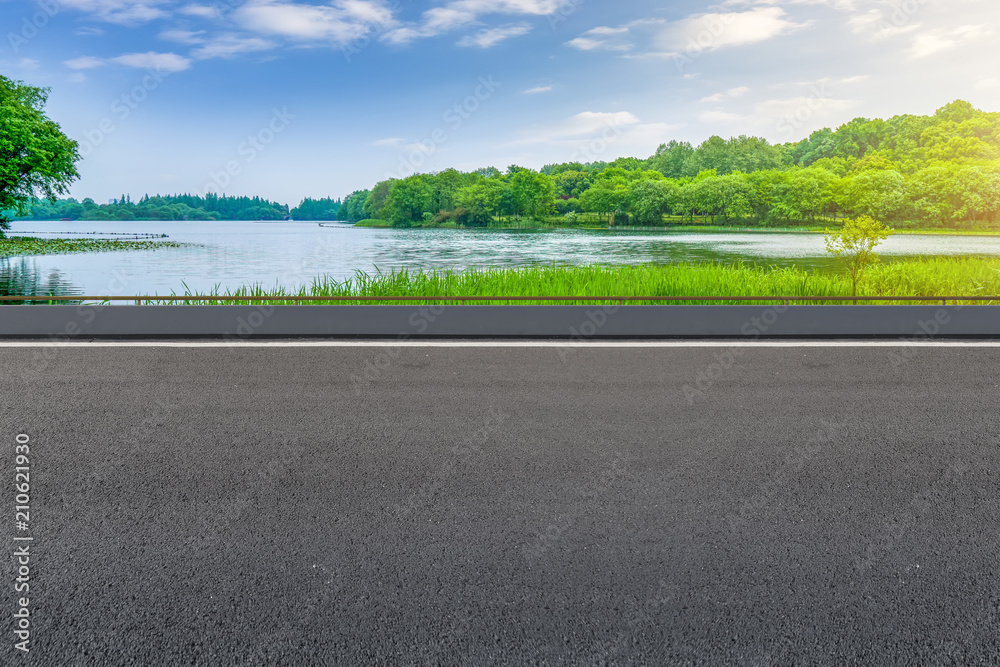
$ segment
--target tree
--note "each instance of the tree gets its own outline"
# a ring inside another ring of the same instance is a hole
[[[75,165],[79,160],[78,144],[64,135],[59,126],[45,115],[44,110],[49,90],[30,86],[0,76],[0,211],[13,210],[21,214],[26,213],[30,202],[42,196],[53,202],[58,194],[66,194],[71,183],[79,177]],[[9,226],[7,218],[0,213],[0,237]]]
[[[391,222],[394,227],[408,227],[412,222],[424,219],[422,214],[430,209],[432,193],[425,176],[416,175],[402,180],[393,181],[385,205],[382,210],[385,219]]]
[[[668,144],[661,144],[654,155],[649,160],[650,168],[655,169],[669,178],[680,178],[686,175],[686,164],[695,151],[691,144],[686,142],[672,141]]]
[[[871,217],[882,219],[888,218],[901,209],[905,199],[905,179],[897,170],[870,170],[862,172],[849,181],[844,192],[846,207],[855,212]]]
[[[852,280],[853,290],[852,294],[856,300],[858,282],[866,266],[879,262],[879,257],[873,250],[890,235],[890,230],[883,224],[867,216],[863,216],[856,219],[845,219],[843,227],[840,231],[827,230],[825,238],[826,250],[836,257],[846,259]]]
[[[492,216],[499,215],[506,184],[501,177],[486,178],[480,182],[462,188],[456,194],[456,201],[459,205],[467,210]]]
[[[555,187],[551,178],[543,174],[526,169],[518,169],[518,171],[508,172],[513,174],[510,179],[510,192],[512,201],[516,214],[535,219],[539,219],[548,214],[555,208]]]
[[[663,221],[663,215],[671,211],[677,200],[679,188],[675,181],[665,180],[646,179],[633,182],[629,195],[631,209],[635,214],[641,224],[648,225],[660,225]]]

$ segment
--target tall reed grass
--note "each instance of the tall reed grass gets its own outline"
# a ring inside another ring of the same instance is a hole
[[[823,303],[822,297],[845,297],[851,294],[851,279],[843,272],[814,272],[796,268],[761,267],[742,264],[692,264],[672,265],[609,266],[605,265],[575,266],[554,265],[513,268],[485,268],[462,271],[438,270],[408,270],[368,273],[360,271],[342,282],[325,275],[296,291],[277,286],[266,288],[261,283],[223,292],[217,287],[206,295],[214,299],[191,303],[243,304],[248,297],[305,297],[303,304],[320,304],[307,297],[490,297],[575,296],[608,297],[609,302],[618,297],[669,296],[714,297],[820,297],[804,303]],[[877,265],[865,272],[858,296],[952,297],[1000,295],[1000,258],[963,257],[959,258],[931,258]],[[385,304],[402,303],[389,298],[372,302],[347,301],[346,304],[374,303]],[[688,304],[719,303],[692,299]],[[474,303],[506,303],[499,300]],[[579,301],[568,301],[564,304],[587,303]],[[188,290],[186,296],[197,295]]]

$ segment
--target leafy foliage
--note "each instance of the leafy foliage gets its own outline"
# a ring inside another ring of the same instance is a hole
[[[862,273],[866,267],[880,260],[874,249],[891,234],[886,226],[867,216],[863,216],[855,220],[847,219],[840,230],[828,231],[824,239],[827,251],[836,257],[846,259],[853,286],[853,295],[857,296],[857,287]]]
[[[126,194],[101,206],[89,198],[79,202],[72,198],[51,202],[37,200],[31,203],[30,210],[19,219],[45,220],[121,220],[125,221],[142,220],[281,220],[289,217],[288,206],[256,197],[231,197],[208,193],[205,197],[187,194],[168,196],[153,196],[145,195],[136,203]],[[321,210],[330,206],[330,200],[313,201],[308,199],[303,203],[305,212]],[[316,219],[335,219],[335,216]],[[311,219],[304,215],[301,219]]]
[[[336,200],[329,198],[324,198],[317,200],[306,198],[299,206],[291,210],[290,215],[294,220],[313,221],[329,221],[336,220],[341,206],[340,200]]]
[[[80,159],[77,143],[65,136],[58,125],[49,119],[44,112],[48,91],[8,79],[0,75],[0,237],[9,226],[7,216],[2,212],[10,210],[23,212],[31,201],[39,197],[53,199],[59,194],[65,194],[70,183],[79,177],[75,164]]]
[[[666,215],[685,216],[692,223],[778,225],[861,216],[928,227],[956,227],[1000,223],[1000,114],[980,112],[967,102],[956,101],[931,116],[899,116],[886,120],[857,118],[835,130],[826,128],[797,143],[773,145],[758,137],[710,138],[697,147],[677,140],[661,145],[649,159],[623,158],[610,162],[549,164],[537,172],[514,165],[503,173],[493,167],[464,175],[453,170],[378,183],[372,190],[353,193],[342,207],[342,220],[389,219],[395,227],[422,223],[427,217],[454,222],[455,217],[439,215],[459,208],[487,214],[494,220],[540,219],[552,214],[594,213],[611,224],[638,222],[644,225],[662,225]]]

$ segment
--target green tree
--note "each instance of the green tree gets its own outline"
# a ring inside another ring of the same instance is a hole
[[[555,188],[552,178],[543,174],[527,169],[521,169],[512,173],[510,180],[510,192],[516,214],[536,219],[553,212],[555,204]]]
[[[846,260],[852,280],[852,296],[857,297],[857,287],[862,274],[866,267],[879,261],[879,257],[875,252],[875,248],[890,235],[890,230],[883,224],[867,216],[863,216],[856,219],[845,219],[843,227],[837,231],[826,230],[825,243],[827,252],[835,256]]]
[[[671,141],[667,144],[661,144],[654,155],[649,159],[649,167],[658,171],[669,178],[680,178],[686,175],[686,163],[691,158],[695,151],[691,144],[686,142]]]
[[[502,177],[485,178],[477,183],[461,188],[456,194],[456,201],[458,205],[469,211],[476,213],[484,213],[490,216],[499,216],[501,206],[506,188],[506,184]]]
[[[883,219],[889,218],[899,211],[905,200],[905,179],[897,170],[867,170],[853,177],[844,190],[846,208],[863,215]]]
[[[390,190],[383,209],[384,219],[391,222],[393,226],[409,227],[414,221],[423,220],[423,213],[428,211],[431,205],[432,192],[425,176],[416,175],[405,179],[394,181]]]
[[[49,90],[35,87],[0,76],[0,237],[9,228],[8,219],[1,212],[11,210],[22,214],[27,213],[29,203],[41,196],[54,201],[57,195],[66,193],[70,184],[79,177],[75,164],[80,160],[78,144],[64,135],[59,126],[45,115],[44,110]]]
[[[660,225],[663,221],[663,215],[670,212],[677,201],[679,188],[675,181],[662,179],[643,179],[633,183],[629,192],[630,208],[635,214],[641,224],[648,225]]]

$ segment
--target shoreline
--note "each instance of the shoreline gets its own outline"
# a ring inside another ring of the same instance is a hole
[[[517,231],[534,232],[567,231],[608,232],[673,233],[731,234],[805,234],[822,235],[826,233],[826,228],[779,227],[769,228],[684,225],[664,227],[652,227],[632,226],[610,227],[555,225],[529,227],[521,226],[497,226],[481,228],[438,225],[418,225],[397,228],[384,221],[362,221],[358,223],[341,222],[336,224],[367,229],[435,230],[484,231]],[[1000,237],[1000,229],[983,229],[979,230],[932,228],[890,228],[891,235],[960,236]]]

